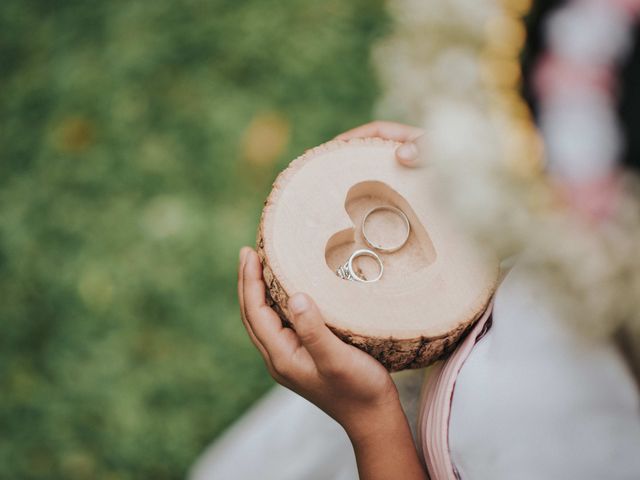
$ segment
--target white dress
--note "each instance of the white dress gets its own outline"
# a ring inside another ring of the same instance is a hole
[[[506,276],[495,299],[492,329],[476,344],[459,373],[453,394],[449,427],[449,447],[453,463],[463,480],[552,479],[608,480],[640,479],[640,398],[637,385],[619,351],[613,344],[586,339],[554,315],[545,303],[542,291],[529,281],[525,269],[517,267]]]
[[[452,400],[449,428],[449,448],[454,465],[463,480],[640,479],[640,398],[637,387],[618,351],[613,345],[586,341],[552,315],[540,294],[519,268],[509,274],[500,287],[495,301],[492,327],[476,345],[463,365],[457,378]],[[354,480],[358,478],[352,447],[339,425],[309,402],[281,387],[276,387],[204,452],[191,471],[190,480]],[[414,404],[407,413],[411,424],[416,422],[415,405],[422,371],[395,377],[405,398],[404,406]]]

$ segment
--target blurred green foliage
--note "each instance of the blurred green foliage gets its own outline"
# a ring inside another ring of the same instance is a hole
[[[272,384],[245,334],[237,312],[235,291],[237,252],[242,244],[252,244],[262,202],[278,169],[294,156],[350,127],[368,120],[377,89],[369,63],[369,46],[387,27],[381,0],[273,1],[182,0],[110,1],[2,0],[0,10],[0,479],[182,479],[192,461],[213,438]],[[271,131],[281,137],[272,154],[251,159],[244,151],[260,151]],[[266,114],[254,133],[247,127]]]

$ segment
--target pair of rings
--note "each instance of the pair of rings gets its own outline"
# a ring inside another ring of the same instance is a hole
[[[397,251],[405,245],[408,240],[410,233],[410,223],[405,213],[401,210],[395,207],[386,205],[375,207],[367,212],[363,218],[361,228],[363,237],[368,246],[381,252],[390,253]],[[377,282],[383,276],[384,266],[382,260],[378,254],[372,250],[368,249],[359,249],[352,253],[346,263],[342,265],[336,270],[336,274],[342,279],[364,283],[370,283]],[[396,244],[384,245],[374,242],[367,234],[367,221],[377,212],[383,211],[391,212],[396,215],[402,220],[405,230],[400,242]],[[379,270],[375,278],[368,279],[358,274],[354,268],[354,260],[362,256],[371,257],[377,262]]]

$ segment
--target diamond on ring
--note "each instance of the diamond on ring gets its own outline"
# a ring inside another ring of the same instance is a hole
[[[364,283],[370,283],[377,282],[382,276],[384,268],[381,258],[373,251],[366,249],[359,249],[352,253],[347,262],[336,269],[336,275],[342,279]],[[370,280],[357,274],[354,270],[353,265],[354,260],[361,256],[368,256],[375,259],[379,267],[379,271],[376,277]]]

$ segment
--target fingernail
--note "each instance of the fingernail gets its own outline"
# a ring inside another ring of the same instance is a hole
[[[396,153],[397,157],[406,162],[411,163],[415,163],[418,157],[418,149],[415,143],[411,142],[408,142],[403,144],[397,148]]]
[[[289,301],[289,307],[294,314],[300,314],[306,311],[309,307],[309,302],[307,298],[304,294],[299,293],[292,296]]]
[[[259,258],[257,254],[250,249],[247,249],[244,255],[244,260],[243,258],[244,266],[243,268],[246,276],[252,276],[261,275],[261,266]]]
[[[247,252],[251,249],[250,248],[246,246],[245,246],[241,248],[239,252],[239,260],[240,264],[243,264],[246,257]]]

